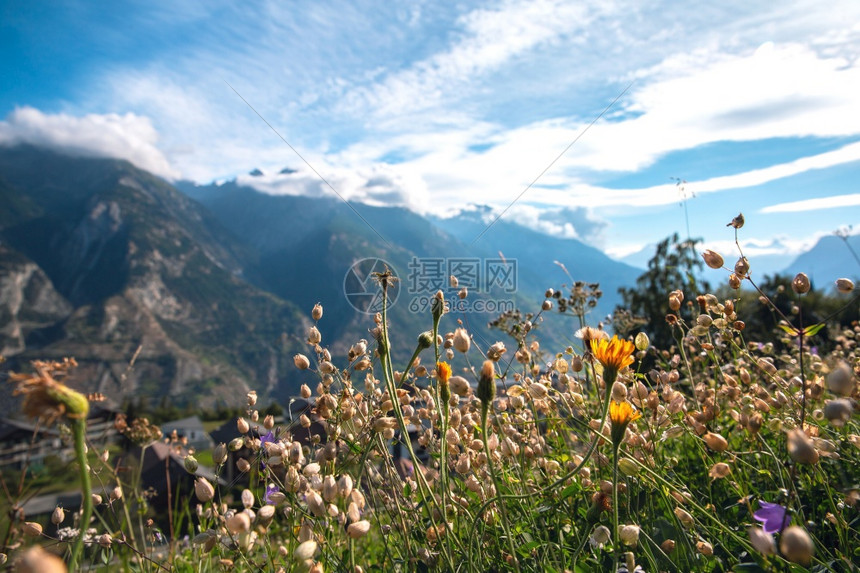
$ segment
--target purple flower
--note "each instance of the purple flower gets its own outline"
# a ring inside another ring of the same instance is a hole
[[[266,488],[264,497],[264,501],[268,504],[273,504],[273,501],[269,498],[273,494],[279,492],[279,488],[273,484],[269,484]]]
[[[261,452],[265,455],[266,451],[265,446],[266,443],[275,443],[277,440],[274,433],[271,429],[267,434],[260,436],[261,448]],[[265,462],[261,460],[261,468],[265,469],[266,465]]]
[[[762,529],[769,534],[781,531],[790,521],[786,508],[778,504],[770,503],[759,499],[760,509],[753,514],[755,520],[762,522]]]

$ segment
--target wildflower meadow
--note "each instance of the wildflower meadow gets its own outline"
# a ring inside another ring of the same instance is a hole
[[[837,303],[832,315],[809,320],[810,280],[801,272],[779,291],[787,308],[762,289],[738,241],[737,263],[707,250],[699,260],[723,273],[723,285],[710,293],[687,281],[655,295],[659,313],[648,316],[619,312],[608,325],[592,319],[585,304],[566,303],[570,342],[542,341],[541,325],[575,286],[547,290],[542,306],[529,314],[511,314],[499,323],[499,341],[481,342],[449,311],[441,291],[433,300],[424,332],[399,332],[388,325],[386,296],[395,278],[386,271],[375,275],[383,300],[381,312],[368,318],[368,337],[341,354],[332,354],[318,325],[325,309],[319,304],[311,310],[306,350],[293,359],[305,382],[295,400],[307,406],[293,417],[265,415],[254,391],[242,398],[248,407],[235,423],[238,436],[207,451],[192,450],[144,418],[116,418],[115,429],[142,453],[164,442],[181,459],[191,484],[158,508],[140,484],[140,469],[109,447],[86,438],[87,398],[62,382],[75,361],[33,363],[32,369],[10,376],[26,415],[46,426],[60,426],[76,455],[68,467],[82,491],[80,506],[56,508],[45,521],[30,520],[18,503],[27,483],[5,484],[9,519],[3,533],[2,566],[14,571],[288,571],[591,572],[728,571],[743,572],[856,571],[860,566],[860,346],[860,324],[842,320],[859,305],[853,281],[835,276],[830,298]],[[411,360],[392,359],[392,339],[415,341]],[[751,316],[765,314],[773,323],[762,333],[746,328]],[[669,334],[658,341],[657,326]]]

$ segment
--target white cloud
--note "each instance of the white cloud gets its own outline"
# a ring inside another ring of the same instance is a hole
[[[761,213],[771,213],[802,212],[814,210],[860,206],[860,194],[848,194],[835,196],[818,198],[791,202],[782,203],[766,207],[760,210]]]
[[[93,114],[77,117],[65,114],[47,114],[30,107],[21,107],[11,112],[5,120],[0,122],[0,145],[28,144],[45,147],[73,155],[107,157],[127,160],[140,168],[169,179],[179,178],[180,173],[157,147],[158,135],[149,119],[132,113],[99,115]]]

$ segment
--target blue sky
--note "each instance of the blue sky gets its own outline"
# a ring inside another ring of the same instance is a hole
[[[696,3],[623,1],[375,2],[66,2],[61,5],[11,0],[0,5],[0,144],[35,143],[84,154],[122,157],[169,179],[185,178],[205,182],[241,176],[269,193],[328,193],[313,171],[235,94],[239,92],[341,195],[356,201],[404,205],[423,213],[451,213],[470,204],[487,204],[514,220],[549,233],[574,236],[619,257],[685,228],[731,258],[732,233],[724,226],[740,210],[747,216],[742,236],[748,255],[781,254],[788,258],[837,228],[860,224],[860,2],[755,1]],[[257,166],[267,174],[250,180],[243,175]],[[285,165],[298,171],[290,175],[277,175]]]

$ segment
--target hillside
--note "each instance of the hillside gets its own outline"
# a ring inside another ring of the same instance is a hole
[[[30,331],[26,347],[6,354],[19,363],[30,358],[75,356],[80,364],[73,381],[91,391],[100,391],[118,403],[125,395],[143,393],[153,397],[168,397],[180,403],[188,401],[239,403],[249,386],[273,395],[286,392],[291,363],[281,341],[296,348],[305,324],[296,307],[242,280],[242,264],[252,256],[198,204],[163,181],[122,161],[74,158],[25,147],[0,150],[0,180],[4,181],[0,212],[11,212],[6,207],[18,205],[18,217],[6,217],[0,229],[0,239],[19,254],[18,277],[29,271],[26,261],[39,269],[72,310],[55,313],[56,321]],[[36,299],[26,311],[32,314],[48,312],[45,304]],[[8,249],[2,254],[8,269],[13,256]],[[128,364],[139,348],[136,362],[130,370]]]

